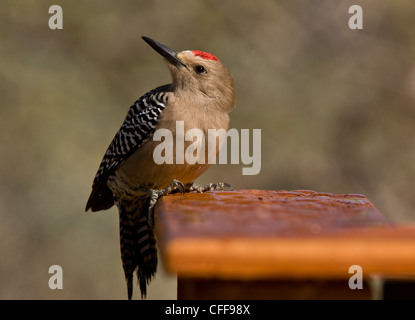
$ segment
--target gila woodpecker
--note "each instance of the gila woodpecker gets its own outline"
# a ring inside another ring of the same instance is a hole
[[[232,77],[229,71],[214,55],[197,50],[177,52],[147,37],[142,38],[166,60],[172,77],[172,83],[155,88],[144,95],[131,106],[121,127],[110,144],[102,160],[93,182],[92,191],[86,206],[86,210],[98,211],[110,209],[115,203],[119,210],[119,222],[121,255],[127,286],[128,299],[132,298],[133,273],[136,271],[142,298],[146,296],[147,286],[156,272],[157,262],[157,251],[152,219],[153,208],[159,198],[176,190],[183,192],[215,190],[231,188],[228,184],[222,183],[200,186],[193,181],[207,170],[210,164],[197,163],[193,164],[175,162],[171,164],[156,164],[153,158],[153,151],[160,142],[152,139],[156,129],[168,129],[176,136],[176,121],[183,121],[185,131],[195,128],[202,130],[207,138],[209,129],[228,129],[230,112],[235,107],[235,91]],[[185,148],[193,142],[185,141]],[[205,148],[208,155],[207,142]],[[217,146],[216,153],[220,150]]]

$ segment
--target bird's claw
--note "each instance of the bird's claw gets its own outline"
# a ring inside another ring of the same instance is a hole
[[[148,222],[151,227],[153,227],[154,213],[153,215],[154,207],[160,198],[169,194],[176,190],[179,190],[182,195],[186,192],[186,189],[183,183],[175,179],[174,178],[172,182],[170,185],[163,189],[159,190],[151,190],[149,202],[148,215]]]
[[[172,188],[172,190],[167,194],[171,193],[171,191],[175,190],[179,190],[182,195],[186,192],[186,190],[185,185],[181,182],[175,179],[174,179],[170,186],[173,185]]]
[[[199,185],[194,182],[186,185],[186,192],[196,191],[200,193],[202,193],[208,191],[233,191],[233,187],[230,184],[222,182],[216,183],[209,183],[205,185]]]

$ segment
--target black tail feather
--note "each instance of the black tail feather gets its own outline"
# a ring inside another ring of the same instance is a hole
[[[133,287],[133,273],[137,268],[137,278],[141,293],[141,298],[145,298],[147,293],[147,286],[150,282],[156,271],[157,265],[157,252],[155,235],[152,228],[149,224],[147,219],[148,215],[148,198],[144,198],[132,203],[119,203],[120,227],[120,238],[121,256],[127,285],[128,299],[132,299]]]

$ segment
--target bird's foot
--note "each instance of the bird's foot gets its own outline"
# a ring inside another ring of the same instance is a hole
[[[200,193],[202,193],[208,191],[233,191],[233,189],[231,185],[227,183],[220,182],[215,184],[216,183],[209,183],[205,185],[199,185],[194,182],[191,183],[187,184],[186,183],[185,190],[187,192],[196,191]]]
[[[179,181],[175,179],[174,179],[170,185],[163,189],[159,190],[151,190],[149,202],[148,215],[148,222],[151,227],[153,227],[154,213],[153,215],[154,207],[159,199],[164,196],[169,194],[176,190],[177,190],[183,194],[187,191],[184,185]]]

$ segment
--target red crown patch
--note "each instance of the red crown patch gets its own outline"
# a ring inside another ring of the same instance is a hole
[[[196,50],[192,51],[193,54],[207,60],[213,60],[218,61],[219,59],[213,55],[209,53],[198,50]]]

